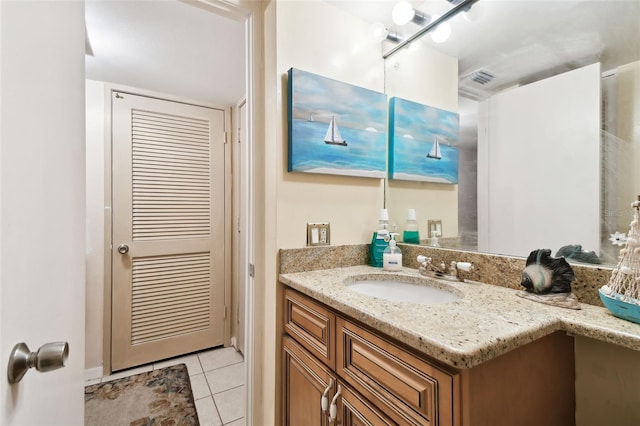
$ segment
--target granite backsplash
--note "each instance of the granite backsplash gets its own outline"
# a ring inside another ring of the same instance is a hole
[[[416,269],[419,267],[416,257],[420,255],[431,257],[436,264],[443,263],[448,264],[453,261],[471,262],[474,266],[474,270],[464,274],[465,278],[507,288],[521,289],[520,282],[521,273],[526,265],[524,258],[454,250],[403,244],[399,244],[403,254],[403,266]],[[369,256],[369,245],[365,244],[355,245],[310,247],[294,249],[280,249],[280,274],[362,265],[368,264]],[[580,302],[603,307],[598,294],[598,289],[609,281],[612,268],[577,264],[571,264],[577,279],[572,284],[573,292]]]

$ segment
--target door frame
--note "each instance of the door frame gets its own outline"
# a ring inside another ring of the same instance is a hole
[[[246,255],[248,262],[256,266],[255,278],[247,279],[245,291],[245,364],[246,424],[253,424],[253,418],[262,418],[262,413],[270,407],[263,407],[263,372],[262,359],[264,355],[261,333],[254,333],[261,326],[264,308],[260,302],[263,298],[263,286],[255,286],[254,281],[264,281],[264,250],[266,238],[266,230],[262,227],[256,227],[256,221],[265,219],[256,217],[256,204],[265,202],[265,187],[256,185],[256,176],[265,174],[264,161],[255,160],[264,157],[264,147],[256,142],[265,140],[264,109],[257,106],[264,105],[264,76],[263,9],[265,5],[263,1],[241,0],[175,0],[184,2],[209,12],[243,22],[245,26],[246,87],[245,94],[247,106],[246,143],[249,152],[247,161],[248,169],[243,171],[249,185],[246,197],[248,202],[247,221],[247,238],[243,239],[241,249]],[[110,116],[105,119],[105,158],[104,239],[105,243],[104,270],[103,357],[103,374],[108,374],[111,370],[111,250],[111,151],[110,94],[115,85],[106,84],[104,112]],[[124,86],[117,86],[119,90],[124,90]],[[140,95],[145,93],[141,90],[136,90]]]

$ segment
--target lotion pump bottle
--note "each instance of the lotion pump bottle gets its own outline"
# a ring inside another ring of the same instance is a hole
[[[388,271],[402,271],[402,255],[401,250],[397,247],[396,242],[394,238],[396,234],[391,234],[391,239],[389,242],[388,247],[384,250],[383,257],[383,270]]]

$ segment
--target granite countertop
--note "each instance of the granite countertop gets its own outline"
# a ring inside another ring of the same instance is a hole
[[[614,317],[606,308],[581,303],[581,310],[571,310],[547,305],[519,297],[516,290],[477,282],[453,282],[424,277],[415,269],[403,268],[402,272],[385,272],[378,268],[363,265],[303,272],[280,274],[281,282],[340,312],[406,344],[427,355],[455,368],[471,368],[516,348],[527,344],[556,331],[561,331],[623,346],[640,352],[640,325]],[[363,295],[348,289],[343,280],[363,274],[398,274],[420,283],[447,288],[464,297],[460,300],[437,305],[429,305],[406,302],[395,302]]]

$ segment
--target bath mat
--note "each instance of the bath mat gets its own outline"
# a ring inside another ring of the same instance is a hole
[[[173,366],[164,368],[85,387],[85,425],[90,426],[152,426],[200,426],[196,411],[189,376],[185,363]]]

